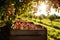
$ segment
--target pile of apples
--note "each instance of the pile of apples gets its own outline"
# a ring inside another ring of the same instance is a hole
[[[21,20],[17,20],[12,26],[13,29],[16,30],[39,30],[39,28],[33,24],[30,23],[26,21],[19,19]]]

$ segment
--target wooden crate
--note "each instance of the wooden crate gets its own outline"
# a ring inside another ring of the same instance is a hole
[[[11,33],[10,40],[47,40],[47,30],[25,30],[27,31],[23,30],[12,30]]]

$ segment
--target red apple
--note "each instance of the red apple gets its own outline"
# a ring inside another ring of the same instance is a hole
[[[10,12],[9,14],[7,11],[6,16],[10,16]]]

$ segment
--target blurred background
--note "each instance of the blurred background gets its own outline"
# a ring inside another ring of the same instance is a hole
[[[22,27],[20,28],[20,24],[18,23],[18,20],[19,22],[22,21],[25,22],[25,21],[32,22],[33,24],[35,24],[35,25],[41,25],[43,27],[47,28],[47,36],[48,36],[48,40],[60,40],[60,0],[2,0],[0,1],[0,27],[4,27],[4,25],[6,25],[6,23],[8,21],[11,22],[12,26],[11,26],[11,29],[16,30],[17,29],[17,30],[20,29],[20,30],[28,30],[28,28],[24,28]],[[30,30],[33,30],[33,29],[30,29]],[[23,25],[24,23],[22,24],[21,25]],[[19,24],[18,26],[17,24]],[[22,20],[19,19],[22,19]],[[19,20],[20,20],[20,21]]]

